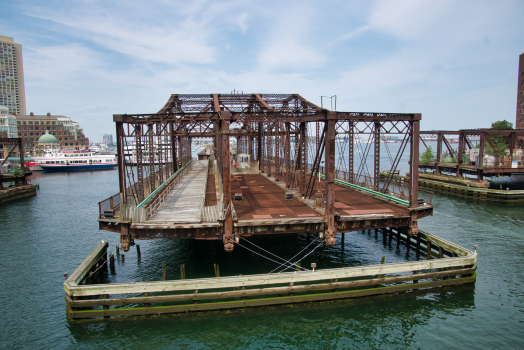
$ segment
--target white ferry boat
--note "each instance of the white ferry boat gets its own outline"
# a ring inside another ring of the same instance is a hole
[[[115,155],[100,155],[90,150],[74,151],[67,151],[47,150],[43,157],[33,157],[33,160],[45,171],[68,171],[91,170],[97,170],[112,169],[117,164]]]

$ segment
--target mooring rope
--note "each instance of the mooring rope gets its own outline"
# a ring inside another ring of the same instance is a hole
[[[315,240],[314,240],[307,246],[294,256],[270,272],[268,273],[273,273],[275,271],[279,269],[283,266],[288,263],[299,255],[304,251],[310,247],[311,245],[317,241],[318,237],[316,237]]]
[[[112,255],[114,256],[114,253],[116,253],[116,247],[114,251],[107,254],[107,252],[106,250],[107,259],[101,263],[99,267],[88,276],[83,278],[82,280],[85,280],[95,274],[101,267],[105,265]],[[104,255],[103,253],[95,262],[94,265],[96,265],[99,261],[101,259],[105,256]]]
[[[240,246],[249,251],[250,251],[255,254],[270,261],[274,262],[278,264],[280,264],[280,262],[274,260],[259,253],[237,242],[235,242],[235,244]]]
[[[295,265],[302,261],[304,259],[312,253],[318,248],[325,243],[323,240],[322,240],[319,245],[316,246],[312,251],[307,254],[302,258],[294,263]],[[291,267],[286,267],[285,269],[279,272],[280,273],[284,272],[285,271]]]
[[[277,269],[281,267],[283,265],[287,263],[291,260],[294,258],[292,258],[287,261],[284,259],[268,251],[261,247],[260,247],[244,238],[240,236],[242,239],[256,247],[273,256],[285,262],[282,264],[279,262],[276,263],[281,264]],[[297,266],[295,266],[304,270],[308,270],[307,269]],[[296,265],[294,265],[289,266],[292,267]]]

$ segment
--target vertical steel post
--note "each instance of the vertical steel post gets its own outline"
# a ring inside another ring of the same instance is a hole
[[[140,203],[144,198],[143,175],[143,169],[142,164],[143,160],[142,151],[141,126],[138,123],[135,127],[136,140],[135,144],[137,168],[137,183],[138,187],[136,192],[139,198],[138,197]]]
[[[349,121],[348,148],[348,177],[347,181],[351,183],[354,183],[354,123],[353,121]]]
[[[279,182],[281,177],[280,156],[280,148],[281,142],[280,127],[280,123],[276,123],[275,126],[275,161],[274,159],[275,165],[275,178],[277,182]]]
[[[374,125],[374,177],[373,188],[376,192],[380,190],[380,134],[380,130],[381,126],[380,122],[375,122]],[[418,139],[417,137],[417,141],[418,143]],[[418,167],[417,170],[418,172]]]
[[[125,164],[125,160],[123,142],[124,135],[123,124],[122,122],[116,122],[116,128],[117,150],[117,160],[119,183],[120,192],[122,196],[124,203],[127,203],[127,199],[125,179],[125,173],[124,175],[125,170],[124,168]]]
[[[300,134],[300,148],[299,152],[300,156],[300,174],[301,172],[300,181],[300,192],[303,197],[306,195],[306,177],[308,174],[308,161],[307,152],[308,146],[307,127],[307,123],[301,122],[299,126]]]
[[[224,198],[224,207],[226,211],[224,219],[224,230],[223,237],[224,249],[228,252],[232,252],[234,244],[233,229],[233,223],[231,193],[231,180],[230,157],[229,129],[230,117],[230,111],[220,111],[220,118],[222,119],[220,131],[222,142],[222,175]]]
[[[437,149],[435,169],[435,172],[437,175],[440,174],[439,167],[440,162],[441,164],[442,158],[441,160],[442,154],[442,141],[443,143],[442,137],[442,133],[440,132],[438,132],[437,137]]]
[[[153,193],[156,188],[156,184],[155,161],[155,154],[154,149],[153,134],[154,124],[148,124],[148,141],[149,145],[148,149],[149,153],[149,172],[150,192],[148,193]]]
[[[327,246],[335,245],[336,241],[334,212],[335,194],[335,150],[336,128],[336,113],[331,111],[327,113],[327,127],[325,143],[325,158],[326,202],[325,213],[327,221],[327,225],[325,235],[325,242]]]
[[[411,139],[410,162],[410,208],[413,209],[417,208],[418,204],[418,191],[419,183],[418,185],[419,153],[419,144],[420,124],[421,114],[414,114],[414,120],[410,122],[411,126]],[[418,234],[417,212],[413,210],[411,212],[411,219],[409,227],[409,234],[412,235]]]
[[[284,148],[284,157],[286,173],[286,188],[290,188],[292,187],[291,178],[291,157],[290,150],[291,152],[290,133],[290,122],[286,122],[285,125],[285,131],[286,133],[284,143],[285,143]]]
[[[261,170],[263,169],[262,158],[262,136],[263,124],[260,122],[258,122],[258,129],[257,148],[257,159],[259,162],[259,169]]]
[[[464,140],[465,136],[463,132],[459,132],[459,143],[457,159],[458,162],[457,167],[457,177],[462,177],[462,172],[460,168],[463,164],[463,156],[465,147],[464,146]]]
[[[174,123],[170,123],[170,129],[171,135],[170,139],[171,147],[171,152],[172,170],[172,174],[174,174],[178,169],[177,159],[176,140],[175,132],[174,127]]]

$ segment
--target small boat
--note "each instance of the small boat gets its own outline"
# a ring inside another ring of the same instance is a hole
[[[96,155],[92,150],[72,151],[67,151],[47,150],[43,157],[33,157],[34,161],[45,171],[75,171],[98,170],[113,169],[117,163],[114,155]]]

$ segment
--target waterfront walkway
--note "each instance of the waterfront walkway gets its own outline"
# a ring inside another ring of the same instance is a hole
[[[208,160],[203,161],[195,161],[191,169],[181,180],[167,197],[163,204],[146,223],[200,223],[202,210],[206,195],[207,173],[207,169]]]

